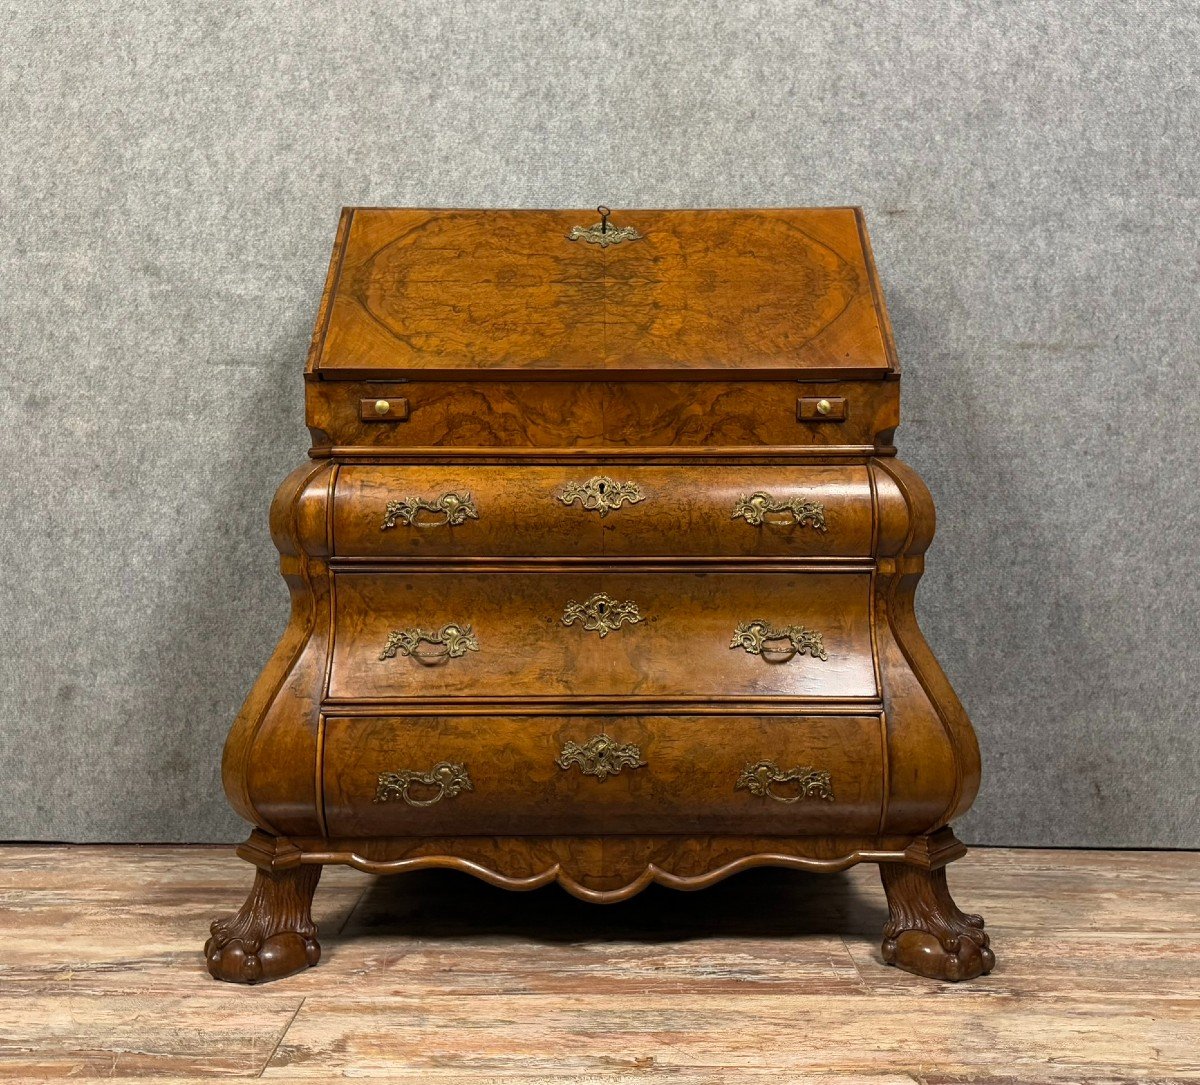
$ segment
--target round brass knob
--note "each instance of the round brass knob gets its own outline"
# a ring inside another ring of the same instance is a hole
[[[832,409],[832,405],[829,399],[820,399],[816,406],[817,413],[823,416],[828,415]]]
[[[375,410],[378,415],[382,416],[387,415],[391,408],[389,400],[384,399],[380,399],[375,402]]]

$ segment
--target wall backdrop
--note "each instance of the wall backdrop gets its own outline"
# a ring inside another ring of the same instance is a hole
[[[681,207],[862,204],[866,210],[905,368],[901,454],[924,474],[939,504],[940,526],[918,602],[925,631],[973,717],[984,749],[984,789],[960,833],[972,843],[1199,847],[1200,405],[1198,8],[1189,0],[677,2],[248,2],[0,2],[0,282],[0,461],[5,477],[0,534],[0,839],[214,841],[243,835],[219,788],[219,753],[230,721],[285,623],[287,601],[265,520],[274,486],[305,454],[301,369],[340,205]]]

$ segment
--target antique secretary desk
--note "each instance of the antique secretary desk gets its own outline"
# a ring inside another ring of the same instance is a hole
[[[966,852],[947,825],[970,806],[979,784],[979,750],[968,718],[918,630],[912,601],[935,525],[932,502],[918,476],[895,457],[900,371],[861,213],[858,209],[598,212],[347,209],[342,216],[305,374],[312,457],[280,486],[269,520],[293,603],[289,625],[233,727],[224,752],[224,785],[234,809],[257,827],[237,852],[257,869],[242,911],[213,925],[205,956],[215,978],[253,984],[316,964],[320,951],[309,909],[323,863],[339,863],[386,875],[430,866],[459,869],[515,891],[555,883],[589,902],[620,902],[652,882],[694,890],[756,865],[834,872],[861,861],[879,863],[889,906],[883,960],[928,977],[969,979],[994,964],[981,918],[961,913],[948,893],[944,866]]]

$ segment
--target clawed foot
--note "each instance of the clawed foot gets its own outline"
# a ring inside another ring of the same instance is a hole
[[[245,903],[236,915],[213,923],[204,949],[208,970],[213,977],[223,981],[252,984],[278,979],[317,964],[320,958],[317,929],[310,915],[311,901],[322,869],[318,864],[276,871],[257,868],[254,885]]]
[[[881,863],[880,870],[889,906],[889,921],[885,924],[882,951],[884,962],[925,977],[953,981],[967,980],[990,972],[996,963],[982,917],[961,912],[949,894],[945,869],[928,870],[905,864]]]

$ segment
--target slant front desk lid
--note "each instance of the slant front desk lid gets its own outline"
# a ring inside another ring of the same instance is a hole
[[[566,379],[716,377],[823,379],[846,377],[886,378],[896,373],[895,353],[861,212],[858,208],[670,211],[655,210],[507,211],[352,208],[343,212],[309,360],[309,373],[321,378],[402,379]]]

